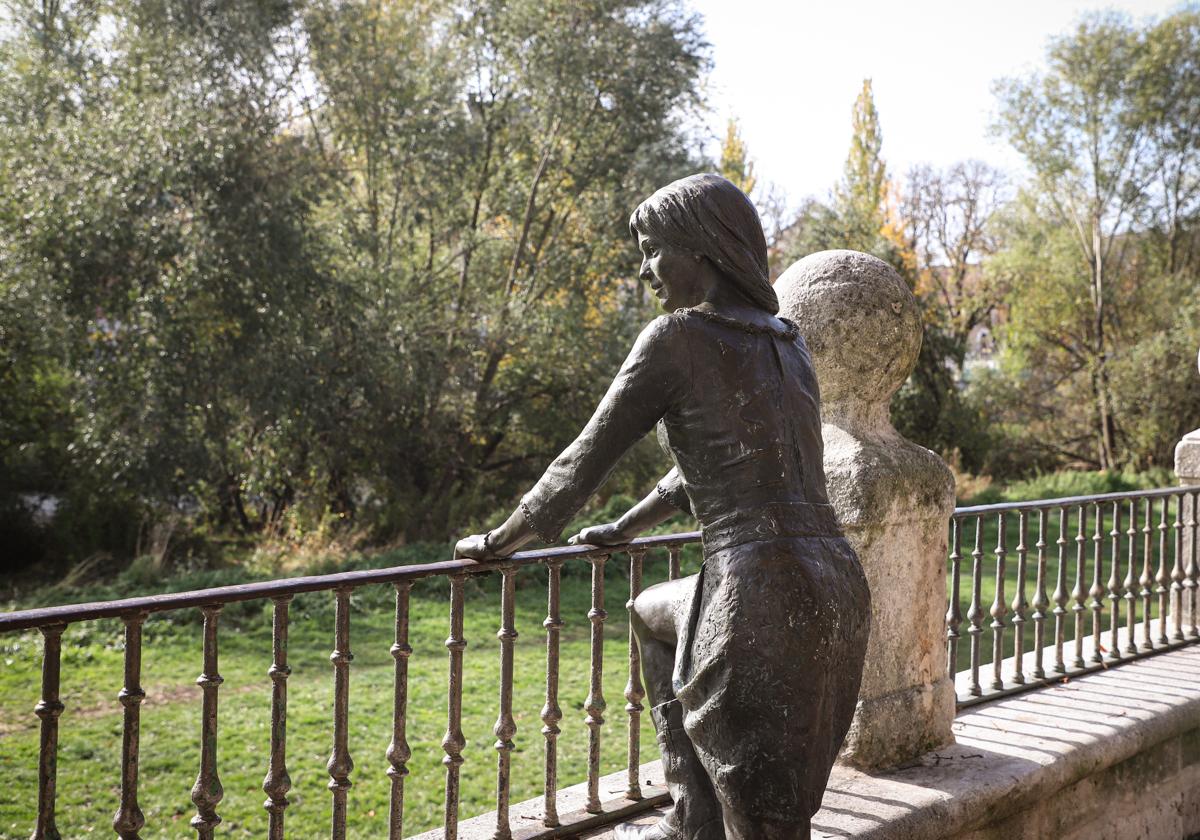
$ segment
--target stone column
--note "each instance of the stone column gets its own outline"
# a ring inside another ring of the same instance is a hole
[[[872,595],[872,627],[856,715],[840,758],[864,770],[891,767],[952,741],[951,728],[955,712],[954,685],[947,675],[945,631],[948,526],[954,504],[953,473],[936,454],[903,438],[890,423],[889,400],[914,369],[922,339],[919,303],[895,270],[881,260],[859,252],[836,250],[814,253],[791,266],[774,285],[781,302],[781,315],[795,322],[811,350],[821,393],[825,470],[830,498],[842,527],[865,567]]]
[[[1186,434],[1177,444],[1175,450],[1175,473],[1181,486],[1200,485],[1200,428]],[[1184,553],[1181,559],[1185,570],[1191,568],[1192,557],[1196,543],[1190,529],[1184,531]],[[1191,516],[1190,520],[1185,516],[1184,521],[1194,521],[1200,524],[1200,512],[1192,509],[1193,503],[1189,501],[1183,511]],[[1190,624],[1195,622],[1195,618],[1186,612],[1184,618]],[[1196,364],[1200,369],[1200,353]],[[1200,562],[1200,558],[1196,558],[1196,562]]]

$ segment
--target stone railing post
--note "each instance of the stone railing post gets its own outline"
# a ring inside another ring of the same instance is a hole
[[[1181,486],[1200,484],[1200,428],[1188,433],[1177,443],[1174,454],[1175,473]],[[1200,607],[1200,592],[1195,589],[1194,581],[1191,576],[1200,564],[1200,557],[1193,557],[1197,550],[1198,538],[1190,529],[1184,531],[1182,567],[1190,572],[1188,583],[1192,585],[1192,591],[1184,608],[1184,619],[1192,628],[1198,625],[1196,612]],[[1195,527],[1200,528],[1200,510],[1196,509],[1199,501],[1194,498],[1185,502],[1182,518],[1184,522],[1195,522]],[[1198,354],[1197,366],[1200,370],[1200,354]]]
[[[936,454],[903,438],[890,423],[889,402],[915,366],[922,339],[921,315],[917,300],[895,270],[877,258],[854,251],[838,250],[815,253],[792,265],[775,284],[783,316],[795,322],[810,348],[821,392],[825,470],[830,499],[844,531],[863,563],[872,594],[872,626],[857,711],[840,758],[864,770],[891,767],[952,741],[951,727],[955,712],[954,685],[947,675],[945,631],[948,524],[954,507],[954,483],[951,471]]]

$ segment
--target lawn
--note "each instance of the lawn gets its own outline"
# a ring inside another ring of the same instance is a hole
[[[58,826],[64,837],[106,834],[118,805],[121,732],[122,628],[118,620],[74,624],[64,636],[58,790]],[[145,838],[190,836],[191,792],[199,761],[200,689],[193,684],[201,665],[198,611],[153,615],[146,624],[142,683],[149,696],[143,706],[139,802],[146,817]],[[220,736],[217,768],[226,793],[219,807],[222,836],[265,836],[267,819],[261,785],[267,768],[270,714],[271,613],[269,601],[227,605],[220,618]],[[355,764],[349,798],[349,837],[378,838],[386,833],[390,781],[385,753],[392,731],[393,661],[388,650],[393,640],[392,587],[375,586],[356,589],[352,602],[349,748]],[[326,763],[331,749],[333,594],[315,593],[297,597],[291,609],[288,741],[288,766],[293,784],[286,818],[296,834],[319,835],[332,817]],[[406,836],[441,825],[444,775],[440,742],[446,725],[448,586],[444,579],[418,582],[411,601],[408,738],[413,754],[406,786]],[[466,602],[463,731],[468,741],[462,773],[462,814],[464,818],[494,809],[496,762],[492,729],[498,712],[499,628],[498,575],[469,581]],[[33,632],[0,637],[0,773],[7,783],[0,797],[0,838],[26,838],[34,824],[39,723],[32,711],[40,695],[41,635]],[[523,569],[517,576],[514,711],[517,728],[512,777],[513,803],[540,795],[544,765],[540,713],[544,701],[546,588],[544,569]],[[582,781],[586,776],[587,732],[583,703],[588,691],[590,565],[577,561],[563,571],[562,605],[560,787]],[[625,767],[626,711],[628,570],[624,554],[607,563],[604,692],[606,703],[602,773]],[[666,553],[646,557],[645,585],[666,578]],[[649,714],[642,715],[642,761],[658,756]],[[684,571],[697,569],[695,551],[684,552]]]

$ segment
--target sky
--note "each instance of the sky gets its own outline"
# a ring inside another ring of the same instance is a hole
[[[883,136],[883,156],[893,177],[901,176],[913,165],[924,162],[939,167],[976,157],[1021,177],[1020,157],[988,131],[996,107],[990,84],[1001,77],[1025,75],[1042,67],[1048,38],[1070,31],[1082,13],[1104,9],[1124,10],[1137,22],[1179,8],[1178,0],[1124,0],[1108,3],[1084,0],[819,0],[691,0],[691,6],[703,15],[714,62],[710,82],[712,157],[716,158],[728,118],[737,118],[759,180],[776,184],[793,208],[807,195],[824,199],[840,176],[850,143],[851,110],[864,78],[871,78]]]

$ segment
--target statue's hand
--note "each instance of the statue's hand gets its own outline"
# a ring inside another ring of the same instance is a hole
[[[496,559],[499,555],[489,548],[485,539],[486,534],[477,534],[463,538],[456,543],[454,551],[454,559],[463,559],[486,560]]]
[[[629,543],[635,535],[627,533],[618,523],[614,522],[585,528],[578,534],[568,539],[568,544],[613,545],[617,545]]]

